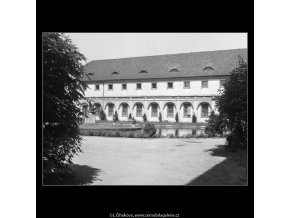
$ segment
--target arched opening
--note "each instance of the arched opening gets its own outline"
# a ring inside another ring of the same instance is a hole
[[[189,102],[185,102],[180,106],[180,110],[183,106],[183,117],[186,118],[190,118],[193,112],[193,107],[191,103]]]
[[[114,111],[115,105],[112,103],[107,103],[106,108],[108,108],[108,114],[107,112],[108,116],[109,117],[113,117],[114,113]]]
[[[143,110],[144,108],[143,104],[139,102],[138,102],[134,104],[133,109],[136,108],[136,117],[142,117],[144,112]]]
[[[163,109],[166,108],[167,108],[166,113],[167,111],[167,118],[174,118],[174,107],[176,110],[176,107],[174,103],[170,102],[169,102],[165,104]]]
[[[95,103],[93,104],[94,108],[95,115],[99,117],[101,109],[102,109],[102,107],[100,103]]]
[[[119,110],[121,107],[121,116],[124,117],[128,117],[128,115],[129,105],[126,103],[124,102],[119,105]]]
[[[160,109],[159,105],[157,104],[159,103],[153,102],[148,105],[148,109],[151,108],[151,117],[158,117],[158,109]]]
[[[203,102],[199,104],[198,109],[200,109],[200,118],[208,118],[209,115],[211,111],[211,107],[209,103],[207,102]]]

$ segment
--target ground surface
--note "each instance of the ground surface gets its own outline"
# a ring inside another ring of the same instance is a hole
[[[247,159],[246,152],[241,152],[232,154],[225,151],[224,147],[225,139],[220,138],[212,139],[173,139],[165,138],[149,139],[127,138],[115,138],[88,136],[83,138],[82,153],[74,157],[72,168],[74,173],[81,178],[82,184],[99,185],[247,185]]]

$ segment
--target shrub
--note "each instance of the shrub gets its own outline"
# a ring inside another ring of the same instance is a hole
[[[106,115],[104,111],[102,109],[99,114],[100,121],[101,120],[103,120],[101,121],[106,120]]]
[[[192,123],[196,123],[197,118],[196,117],[194,113],[192,116]]]
[[[176,123],[180,122],[179,121],[179,117],[177,112],[175,116]]]
[[[113,115],[113,120],[114,122],[119,121],[118,116],[117,110],[116,109],[114,116]]]
[[[146,135],[147,133],[149,137],[152,137],[156,132],[157,131],[155,125],[151,123],[147,122],[147,124],[146,122],[143,128],[143,131]]]
[[[171,138],[175,138],[174,134],[169,134],[168,137]]]
[[[129,132],[128,136],[129,138],[133,138],[134,137],[134,133],[133,132]]]
[[[223,118],[219,115],[215,114],[213,110],[210,115],[208,121],[207,119],[208,125],[205,129],[205,134],[206,134],[210,137],[214,137],[219,135],[221,136],[225,132],[226,128],[225,122]]]
[[[159,122],[162,122],[162,116],[160,111],[159,116]]]
[[[147,122],[147,117],[145,113],[144,112],[143,118],[143,122]]]
[[[128,118],[129,119],[131,120],[132,118],[132,116],[130,112]]]

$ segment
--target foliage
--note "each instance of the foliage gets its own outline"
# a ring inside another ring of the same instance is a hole
[[[196,123],[197,119],[195,114],[193,114],[192,117],[192,123]]]
[[[175,116],[176,123],[180,122],[179,121],[179,117],[177,112]]]
[[[106,115],[104,111],[102,110],[100,110],[99,116],[100,120],[104,121],[105,119],[106,121]]]
[[[160,111],[159,114],[159,122],[162,122],[162,115]]]
[[[220,122],[220,119],[222,119],[225,126],[231,133],[227,138],[228,146],[234,148],[232,147],[241,148],[246,148],[247,144],[247,79],[248,67],[241,57],[239,57],[239,67],[235,68],[230,74],[230,78],[226,82],[223,89],[219,90],[220,94],[216,99],[216,105],[219,111],[219,118],[215,118],[217,122]]]
[[[147,117],[145,113],[144,112],[143,118],[143,122],[147,122]]]
[[[222,116],[215,114],[214,111],[212,111],[209,117],[208,121],[208,125],[205,129],[205,135],[206,133],[209,137],[222,136],[226,129],[226,125],[224,119],[223,120]]]
[[[148,122],[146,123],[145,124],[143,128],[143,132],[149,136],[150,137],[151,137],[155,134],[157,130],[154,124]]]
[[[67,163],[71,163],[72,156],[81,151],[81,138],[79,135],[79,126],[82,120],[81,115],[82,114],[79,105],[79,100],[84,98],[84,91],[87,86],[81,79],[83,75],[83,66],[81,62],[85,61],[85,57],[81,54],[69,38],[59,33],[43,33],[43,40],[43,121],[43,174],[44,184],[51,176],[55,176],[57,171],[64,169]]]
[[[119,121],[118,116],[117,110],[116,109],[114,116],[113,115],[113,120],[114,122]]]
[[[132,118],[132,116],[130,112],[128,118],[129,119],[131,120]]]

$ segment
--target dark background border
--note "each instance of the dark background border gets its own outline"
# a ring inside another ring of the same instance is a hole
[[[209,216],[220,217],[253,216],[254,202],[253,170],[254,158],[254,125],[253,116],[254,76],[253,39],[254,35],[253,18],[253,4],[234,2],[223,3],[219,2],[215,4],[208,2],[203,5],[172,2],[167,2],[163,4],[139,2],[136,8],[132,8],[133,3],[127,7],[122,1],[122,7],[113,2],[109,2],[107,6],[98,2],[94,5],[83,2],[70,2],[64,3],[50,1],[44,4],[37,4],[37,111],[37,198],[37,216],[60,217],[109,217],[109,213],[179,213],[181,217],[205,217]],[[248,186],[92,186],[88,187],[80,186],[42,186],[42,88],[42,44],[41,40],[42,32],[113,32],[248,32],[249,94],[248,116],[249,121],[248,168]],[[174,6],[169,9],[164,5]]]

